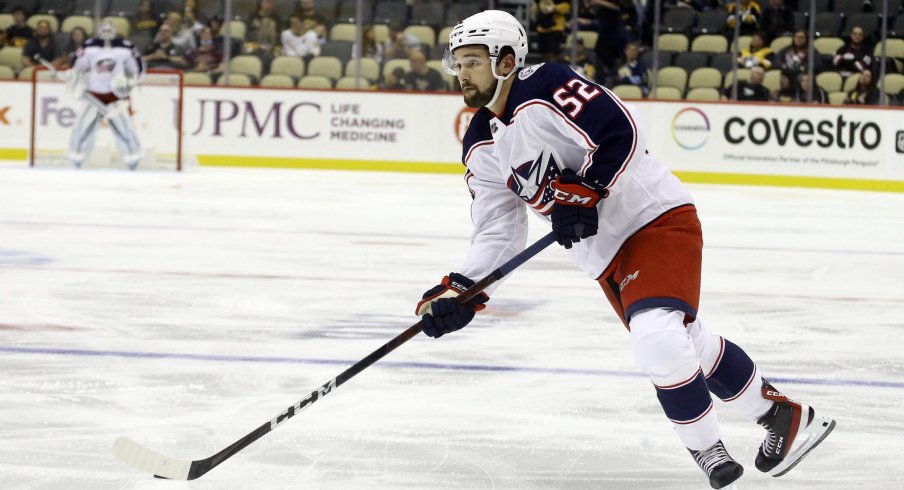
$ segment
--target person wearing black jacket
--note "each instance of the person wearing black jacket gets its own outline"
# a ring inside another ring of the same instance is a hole
[[[764,8],[762,13],[761,28],[767,35],[769,40],[782,36],[789,35],[793,32],[795,19],[792,10],[785,4],[783,0],[769,0],[768,5]]]
[[[737,101],[755,101],[766,102],[770,101],[770,97],[769,90],[762,84],[765,77],[765,71],[761,66],[756,66],[750,70],[750,77],[748,81],[741,80],[738,82],[737,97]],[[729,87],[725,90],[722,99],[727,101],[731,95],[731,87]]]

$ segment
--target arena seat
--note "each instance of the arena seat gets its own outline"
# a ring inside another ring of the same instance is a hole
[[[380,77],[380,69],[379,64],[374,58],[361,58],[361,76],[371,82],[377,81]],[[354,59],[350,59],[345,66],[344,75],[353,77],[358,74],[356,73],[357,61]]]
[[[684,34],[670,33],[665,34],[661,34],[658,39],[658,46],[661,51],[680,52],[687,51],[689,44],[688,38]]]
[[[232,86],[247,87],[253,85],[251,77],[245,74],[237,73],[229,74],[228,81],[225,75],[219,77],[217,81],[217,85],[222,86]]]
[[[305,69],[304,61],[301,58],[294,56],[283,55],[275,57],[271,63],[269,74],[275,74],[286,75],[292,77],[296,84],[304,75]]]
[[[639,99],[643,98],[643,94],[641,88],[635,85],[631,84],[621,84],[615,86],[612,90],[619,98],[624,99]]]
[[[260,86],[263,87],[290,88],[294,88],[296,83],[291,76],[283,74],[272,74],[272,73],[263,77],[260,82]]]
[[[710,87],[697,87],[689,90],[685,99],[691,101],[709,101],[716,102],[720,100],[721,95],[718,89]]]
[[[723,78],[722,74],[718,69],[710,67],[702,67],[691,72],[688,82],[688,88],[717,88],[721,87]]]
[[[298,88],[309,89],[333,89],[332,81],[327,77],[316,75],[307,75],[300,80],[297,86]]]

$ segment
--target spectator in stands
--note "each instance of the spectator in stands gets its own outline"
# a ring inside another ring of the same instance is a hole
[[[794,33],[791,45],[779,51],[778,55],[774,57],[773,61],[776,66],[781,69],[789,68],[802,73],[808,71],[808,38],[807,31],[803,30],[799,30]],[[814,73],[819,73],[822,69],[821,59],[817,52],[813,59],[814,67]]]
[[[629,42],[640,42],[641,32],[641,13],[643,9],[641,0],[620,0],[621,23],[623,28],[623,36],[626,45]]]
[[[806,73],[800,74],[799,82],[800,92],[797,101],[800,102],[807,102],[807,92],[810,86],[810,76]],[[816,104],[828,104],[829,100],[827,92],[817,85],[813,89],[811,103]]]
[[[566,19],[570,11],[570,1],[564,0],[536,0],[531,5],[532,16],[534,20],[537,37],[539,54],[543,55],[546,62],[558,62],[565,39],[565,33]]]
[[[405,75],[405,70],[401,67],[396,67],[391,72],[386,74],[382,84],[382,88],[392,90],[401,90],[406,88],[404,84]]]
[[[201,31],[206,27],[204,23],[198,16],[196,0],[184,0],[183,5],[183,25],[188,28],[189,28],[196,38],[200,36]]]
[[[376,41],[376,32],[373,25],[364,25],[362,31],[363,57],[371,58],[377,61],[378,64],[382,64],[384,58],[383,54],[384,50],[384,45]],[[358,46],[356,44],[352,46],[352,58],[358,57]]]
[[[34,33],[33,29],[26,24],[26,12],[22,7],[17,7],[12,10],[13,23],[6,28],[6,45],[14,47],[23,47],[29,40],[33,38]]]
[[[384,52],[384,60],[408,58],[411,50],[420,46],[420,41],[416,36],[406,33],[400,24],[390,24],[388,27],[388,35],[384,45],[383,54]]]
[[[439,91],[448,90],[445,81],[439,72],[427,66],[427,57],[420,49],[412,49],[409,58],[411,69],[405,74],[404,83],[405,87],[412,90],[423,91]]]
[[[251,33],[257,31],[261,22],[267,21],[275,23],[278,33],[282,26],[283,19],[280,18],[274,9],[272,0],[260,0],[258,3],[257,8],[251,17],[249,28]]]
[[[625,58],[625,62],[618,70],[618,84],[629,84],[638,86],[641,90],[645,98],[649,94],[648,73],[648,68],[645,64],[639,57],[639,46],[635,41],[627,45],[624,50]]]
[[[23,49],[21,62],[22,66],[33,66],[40,63],[34,59],[38,55],[45,60],[52,61],[59,69],[61,60],[57,60],[57,52],[50,24],[47,20],[43,20],[38,21],[32,38],[28,40]]]
[[[848,92],[846,99],[844,100],[844,104],[861,105],[878,105],[879,101],[879,91],[874,80],[870,69],[865,69],[860,74],[856,87]]]
[[[83,47],[88,38],[86,31],[81,27],[76,26],[70,32],[68,42],[67,40],[66,52],[62,54],[65,57],[63,67],[68,68],[75,56],[77,51]]]
[[[751,68],[749,80],[747,81],[740,80],[737,85],[737,101],[755,101],[768,102],[770,99],[770,93],[762,83],[765,77],[765,70],[759,66]],[[729,87],[725,89],[722,98],[724,100],[729,100],[733,88]]]
[[[213,30],[209,27],[205,27],[202,31],[198,43],[199,47],[185,57],[190,65],[190,71],[197,72],[206,73],[210,75],[217,76],[223,72],[225,67],[222,50],[219,49],[214,42]]]
[[[734,2],[728,2],[726,6],[729,15],[726,20],[728,28],[729,35],[733,36],[736,22],[740,17],[740,35],[751,35],[755,32],[761,29],[761,6],[754,0],[739,0],[740,9],[736,12],[738,8],[738,4]]]
[[[835,68],[843,77],[862,72],[870,67],[872,62],[871,54],[873,50],[872,46],[865,42],[865,36],[863,28],[859,26],[855,26],[851,31],[849,40],[841,47],[837,51],[833,58],[833,63]]]
[[[296,14],[292,14],[290,18],[290,28],[283,31],[281,35],[282,50],[284,55],[297,56],[302,58],[308,61],[315,56],[319,56],[321,51],[321,47],[318,35],[314,29],[317,25],[312,21],[305,22]]]
[[[315,10],[313,0],[301,0],[299,9],[294,13],[304,22],[312,22],[315,26],[313,28],[321,39],[325,39],[326,33],[327,19],[320,13]]]
[[[767,6],[763,10],[760,24],[769,41],[781,36],[789,35],[793,32],[795,21],[793,11],[785,4],[783,0],[769,0]]]
[[[771,92],[771,100],[778,102],[795,102],[800,100],[800,88],[798,84],[798,73],[792,70],[781,70],[779,88]]]
[[[150,0],[142,0],[139,4],[135,13],[131,19],[131,30],[132,34],[142,34],[151,37],[155,35],[158,27],[158,18],[152,10],[152,5]]]
[[[188,52],[196,48],[196,41],[191,26],[184,24],[182,15],[174,11],[169,11],[166,16],[165,22],[169,27],[169,32],[168,36],[171,43],[180,49],[183,53]]]
[[[575,34],[575,62],[571,62],[571,49],[568,50],[565,57],[565,62],[572,65],[577,72],[591,80],[595,80],[596,71],[595,62],[588,54],[583,40]]]
[[[622,8],[634,8],[633,3],[628,7],[629,0],[590,0],[597,7],[596,16],[598,24],[598,37],[595,51],[597,62],[597,79],[608,86],[612,85],[620,55],[623,51],[627,43],[624,25],[622,19]]]
[[[183,70],[189,66],[185,56],[185,50],[173,42],[172,30],[171,23],[168,22],[163,24],[159,27],[157,35],[152,43],[146,49],[142,58],[148,68],[166,68]]]
[[[271,18],[265,17],[260,19],[255,28],[250,34],[245,45],[245,52],[261,59],[264,72],[269,72],[269,67],[277,52],[277,41],[279,37],[279,31],[275,20]]]
[[[220,52],[225,53],[225,49],[224,45],[225,41],[225,36],[223,32],[223,19],[218,16],[211,16],[207,22],[206,27],[210,28],[214,45]],[[231,55],[237,55],[241,53],[242,43],[240,39],[236,38],[232,38],[231,47]]]
[[[598,31],[598,24],[595,13],[596,8],[593,4],[592,0],[581,0],[578,6],[578,11],[575,25],[572,26],[572,30]]]
[[[772,68],[772,59],[773,53],[770,47],[766,44],[765,35],[762,31],[758,31],[751,36],[750,45],[746,48],[742,49],[739,54],[738,61],[739,66],[743,68],[751,68],[755,66],[762,66],[766,71]]]

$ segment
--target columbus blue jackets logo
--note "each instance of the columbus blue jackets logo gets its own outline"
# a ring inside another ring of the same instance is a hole
[[[116,62],[113,58],[104,57],[97,60],[95,64],[97,72],[112,72],[115,66]]]
[[[550,185],[561,173],[552,153],[541,153],[535,161],[529,161],[511,169],[511,175],[507,182],[508,187],[529,205],[539,213],[545,216],[550,214],[554,203],[553,192]]]

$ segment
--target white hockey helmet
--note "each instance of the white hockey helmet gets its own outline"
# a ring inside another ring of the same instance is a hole
[[[462,46],[477,45],[487,46],[492,63],[493,74],[498,79],[502,80],[506,78],[496,74],[495,67],[498,58],[503,48],[507,46],[514,50],[515,63],[517,68],[524,67],[526,57],[528,53],[528,41],[524,28],[516,18],[507,12],[498,10],[487,10],[471,16],[460,22],[455,26],[450,34],[443,61],[445,70],[451,75],[457,75],[457,71],[452,54],[454,50]]]
[[[109,42],[113,41],[116,37],[116,31],[115,27],[110,21],[104,21],[99,24],[97,31],[97,37],[105,42]]]

